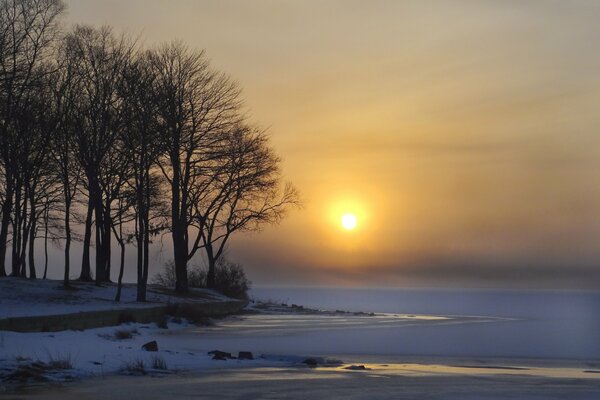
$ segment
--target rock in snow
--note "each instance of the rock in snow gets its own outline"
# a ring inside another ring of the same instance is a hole
[[[208,355],[212,355],[213,356],[212,359],[215,360],[225,360],[233,358],[231,354],[232,353],[225,352],[218,350],[214,350],[209,352],[208,351]]]
[[[301,362],[311,367],[316,367],[318,365],[318,361],[314,358],[308,358]]]
[[[157,352],[158,350],[158,345],[156,341],[152,341],[143,345],[142,348],[143,350],[151,352]]]
[[[363,365],[351,365],[346,367],[343,369],[352,370],[369,370],[372,368],[368,368]]]
[[[252,352],[244,351],[240,351],[238,355],[238,359],[243,360],[253,360],[254,358]]]

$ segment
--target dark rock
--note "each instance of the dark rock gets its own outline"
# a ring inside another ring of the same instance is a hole
[[[316,367],[318,365],[318,361],[314,358],[308,358],[301,362],[311,367]]]
[[[238,355],[238,359],[243,360],[253,360],[254,358],[252,352],[244,351],[240,351]]]
[[[214,360],[222,360],[231,359],[233,358],[231,354],[232,353],[225,352],[218,350],[215,350],[208,352],[208,355],[212,355]]]
[[[350,370],[370,370],[370,368],[368,368],[363,365],[352,365],[345,367],[345,369]]]
[[[143,345],[142,348],[143,350],[151,352],[157,352],[158,350],[158,345],[156,341],[152,341]]]

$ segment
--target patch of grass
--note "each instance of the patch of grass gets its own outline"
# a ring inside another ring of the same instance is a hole
[[[45,374],[49,367],[44,363],[39,361],[29,363],[20,365],[13,371],[4,378],[7,381],[15,381],[24,383],[30,381],[37,381],[39,382],[48,380]]]
[[[158,356],[153,356],[152,359],[152,368],[158,370],[168,370],[168,367],[166,362],[162,357]]]
[[[126,362],[122,365],[121,370],[130,373],[135,373],[144,375],[146,374],[146,370],[144,361],[140,359],[137,359],[137,360]]]
[[[203,317],[195,320],[194,319],[194,324],[198,326],[211,327],[216,325],[214,320],[211,318],[207,317]]]
[[[72,369],[73,367],[72,359],[70,354],[61,355],[53,356],[49,353],[49,360],[47,364],[48,369],[57,370],[65,370]]]
[[[161,329],[168,329],[168,320],[166,316],[161,319],[161,320],[156,323],[157,327]]]
[[[138,334],[138,333],[137,329],[130,330],[126,329],[117,329],[114,333],[114,338],[118,340],[120,340],[131,339],[134,335]]]
[[[177,305],[179,304],[169,302],[166,307],[166,313],[169,315],[173,315],[171,316],[177,315],[179,306]]]
[[[123,312],[119,314],[118,318],[118,322],[119,324],[136,322],[133,314],[129,312]]]

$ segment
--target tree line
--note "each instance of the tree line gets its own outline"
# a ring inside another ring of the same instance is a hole
[[[36,249],[42,239],[45,256],[43,278],[47,275],[48,241],[64,243],[64,285],[68,286],[72,272],[71,243],[81,239],[83,248],[79,280],[101,283],[111,280],[111,261],[116,242],[119,259],[117,300],[119,300],[127,247],[135,247],[137,259],[137,300],[145,301],[150,259],[149,245],[157,235],[169,234],[172,240],[176,292],[188,291],[188,264],[195,255],[203,255],[208,263],[207,286],[214,287],[215,266],[223,254],[229,239],[235,232],[258,229],[265,224],[279,222],[289,205],[299,205],[298,193],[292,185],[282,183],[279,158],[274,151],[265,132],[255,126],[244,113],[240,86],[227,75],[212,68],[204,52],[193,50],[177,40],[148,50],[127,36],[117,34],[109,27],[76,26],[66,31],[60,19],[66,7],[61,0],[0,0],[0,277],[7,275],[36,278]]]

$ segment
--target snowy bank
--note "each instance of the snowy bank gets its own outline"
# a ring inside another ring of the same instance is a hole
[[[160,322],[169,314],[196,319],[205,317],[226,315],[237,312],[244,308],[247,302],[229,298],[211,290],[203,289],[194,289],[185,297],[179,296],[162,288],[150,286],[146,302],[136,302],[136,285],[124,284],[120,302],[115,302],[116,285],[110,283],[99,286],[92,283],[72,282],[72,289],[64,289],[61,281],[45,280],[37,280],[33,281],[20,278],[5,278],[0,280],[0,330],[6,330],[23,332],[48,331],[58,331],[72,329],[85,329],[117,325],[124,322]]]

